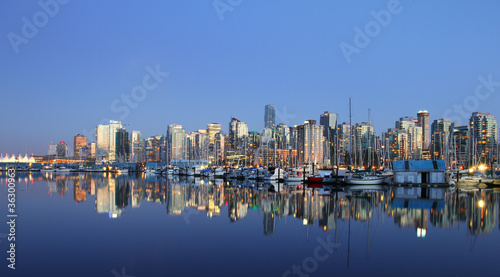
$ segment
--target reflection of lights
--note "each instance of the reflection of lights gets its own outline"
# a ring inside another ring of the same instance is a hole
[[[421,238],[425,238],[426,234],[426,229],[422,228],[419,228],[418,226],[417,231],[417,237]]]
[[[307,219],[303,219],[303,225],[307,225],[308,221]]]
[[[481,200],[478,202],[478,206],[481,208],[485,207],[484,206],[484,202],[485,201]]]
[[[380,200],[381,201],[383,201],[384,197],[385,196],[381,195]]]

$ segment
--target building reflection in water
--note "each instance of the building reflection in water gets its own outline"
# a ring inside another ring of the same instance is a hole
[[[499,190],[486,188],[454,189],[434,187],[384,187],[367,190],[345,187],[340,191],[326,191],[322,189],[299,189],[295,186],[291,187],[251,182],[226,183],[221,180],[207,180],[196,178],[176,177],[169,179],[156,175],[148,176],[131,174],[127,175],[120,175],[101,173],[60,174],[48,173],[33,173],[28,176],[19,176],[20,180],[43,180],[47,182],[49,195],[65,196],[69,189],[73,189],[73,200],[78,203],[88,200],[89,196],[95,196],[95,211],[100,214],[107,213],[110,218],[118,218],[129,208],[139,208],[142,201],[153,202],[165,206],[167,215],[182,215],[188,213],[204,214],[208,217],[220,216],[223,209],[227,207],[227,214],[231,223],[243,219],[254,210],[258,210],[262,215],[263,233],[268,236],[280,231],[277,224],[282,218],[289,217],[297,218],[303,225],[312,226],[317,225],[321,230],[328,231],[336,230],[340,221],[352,220],[362,223],[370,222],[378,211],[385,215],[393,218],[395,224],[403,228],[414,228],[416,236],[424,238],[430,231],[430,225],[434,228],[457,228],[461,225],[466,225],[468,234],[472,236],[486,235],[492,232],[499,223]],[[7,175],[0,173],[0,181],[7,184]]]

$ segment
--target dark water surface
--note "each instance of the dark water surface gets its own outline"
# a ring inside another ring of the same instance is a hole
[[[500,276],[499,190],[491,188],[381,187],[369,187],[365,190],[345,187],[337,191],[290,186],[280,187],[252,182],[226,183],[221,180],[135,175],[109,175],[102,173],[70,173],[64,174],[16,173],[16,270],[7,269],[8,234],[7,185],[6,172],[0,172],[0,205],[4,223],[0,225],[0,248],[2,255],[0,276],[72,276],[142,277],[151,276]]]

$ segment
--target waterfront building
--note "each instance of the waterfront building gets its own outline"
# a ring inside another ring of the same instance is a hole
[[[418,184],[422,183],[429,184],[429,183],[436,184],[445,184],[445,177],[446,165],[444,160],[422,160],[418,161],[412,160],[401,160],[399,161],[393,161],[394,178],[394,182],[398,184]]]
[[[472,165],[475,165],[479,163],[484,163],[489,164],[497,159],[497,153],[496,152],[498,136],[498,131],[497,122],[494,116],[489,113],[483,112],[474,112],[469,121],[472,161]]]
[[[359,167],[364,166],[370,166],[374,164],[373,159],[374,161],[375,155],[374,151],[375,140],[374,129],[371,122],[362,122],[356,124],[354,132],[355,134],[355,148],[353,152],[354,165]]]
[[[96,142],[92,142],[88,144],[89,150],[89,155],[91,158],[95,158],[96,150]]]
[[[404,155],[405,159],[413,160],[417,160],[422,159],[422,127],[416,125],[419,122],[412,117],[403,117],[398,121],[396,121],[396,129],[404,130],[407,131],[407,135],[406,149],[404,149]]]
[[[186,135],[187,151],[187,158],[190,160],[208,160],[208,154],[210,138],[205,129],[201,129],[196,132],[191,132]]]
[[[116,131],[115,145],[116,161],[121,162],[129,162],[130,160],[130,147],[129,136],[128,132],[124,129],[120,129]]]
[[[424,110],[420,110],[417,114],[417,126],[421,127],[422,129],[422,155],[423,159],[430,159],[431,155],[430,148],[431,141],[429,135],[429,122],[430,124],[429,118],[430,116],[428,111]]]
[[[324,130],[323,136],[325,137],[325,145],[324,150],[325,164],[332,165],[334,164],[336,152],[336,140],[337,126],[338,114],[335,114],[330,111],[326,111],[320,115],[320,125],[322,125]]]
[[[275,122],[275,111],[276,109],[274,105],[270,104],[269,104],[265,106],[265,110],[264,123],[265,128],[267,128],[274,129],[276,125]]]
[[[246,123],[242,122],[235,118],[232,118],[230,123],[229,126],[229,132],[230,148],[234,151],[241,149],[244,139],[248,134],[248,128]]]
[[[172,160],[182,160],[186,159],[187,154],[186,147],[186,133],[182,125],[176,124],[168,125],[167,136],[167,147],[168,151],[167,158],[167,162],[170,162]]]
[[[83,135],[77,134],[78,135],[74,136],[74,157],[77,158],[85,158],[85,156],[81,155],[81,148],[86,147],[87,145],[87,137]]]
[[[48,155],[51,156],[56,156],[57,154],[57,146],[58,144],[49,143]]]
[[[310,164],[323,165],[323,148],[324,144],[323,127],[322,125],[316,125],[316,120],[306,120],[303,125],[297,126],[298,134],[298,144],[299,164]]]
[[[109,127],[109,137],[108,135],[109,143],[108,159],[111,164],[117,160],[116,147],[116,134],[120,128],[121,129],[122,129],[122,125],[120,121],[118,121],[110,120]]]
[[[216,135],[220,132],[221,132],[221,124],[217,123],[210,123],[208,124],[207,125],[206,132],[209,138],[208,154],[208,158],[211,164],[216,164],[215,160],[217,160],[217,153],[220,152],[220,148],[217,150],[215,143],[216,139]]]
[[[454,168],[458,168],[462,169],[470,167],[470,133],[469,126],[465,125],[466,126],[457,126],[453,128],[452,140],[450,144],[451,144],[451,156],[452,164],[448,166]]]
[[[131,142],[131,152],[130,161],[138,163],[139,162],[143,162],[145,157],[145,143],[140,132],[138,131],[132,131]]]
[[[448,119],[437,119],[432,123],[431,128],[431,155],[433,160],[444,160],[448,162],[450,161],[451,137],[453,133],[454,129],[454,124]]]
[[[160,147],[163,136],[159,135],[155,136],[153,136],[148,138],[144,141],[145,161],[148,162],[161,162],[160,151]]]
[[[344,123],[338,125],[337,129],[338,145],[338,149],[340,156],[340,164],[349,164],[353,149],[354,145],[354,132],[353,128],[351,124],[346,122],[342,122]]]
[[[60,158],[64,158],[68,157],[68,148],[67,144],[63,141],[61,141],[57,146],[56,148],[57,152],[57,157]]]
[[[101,163],[107,156],[108,158],[109,146],[109,125],[97,125],[96,128],[96,161],[97,163]]]

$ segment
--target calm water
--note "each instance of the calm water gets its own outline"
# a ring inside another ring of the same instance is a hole
[[[463,189],[433,188],[372,187],[368,190],[354,190],[347,187],[337,192],[299,187],[277,187],[249,182],[227,183],[191,178],[168,178],[153,176],[90,174],[30,174],[17,172],[16,270],[7,269],[7,224],[0,225],[1,276],[105,276],[109,277],[186,276],[500,276],[498,261],[500,254],[499,210],[500,190],[471,188]],[[7,220],[7,176],[3,171],[0,175],[0,203],[5,223]]]

